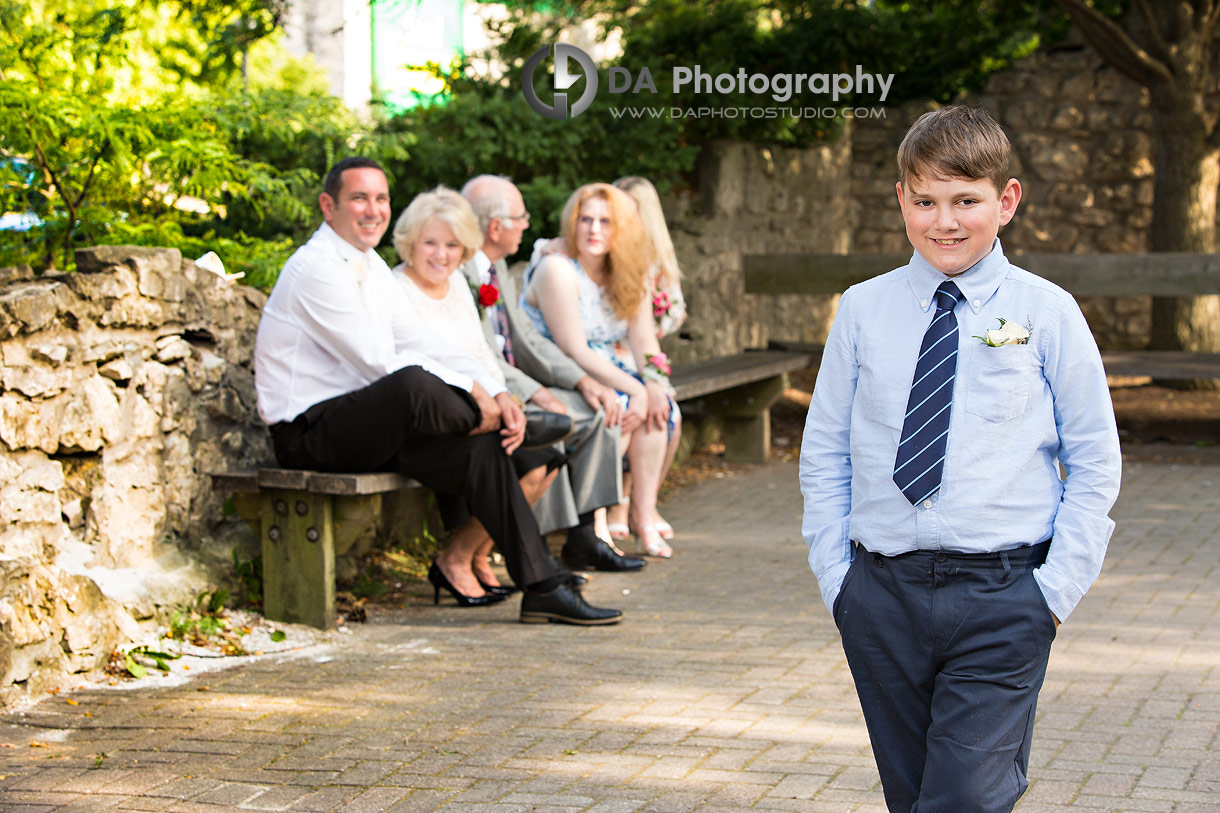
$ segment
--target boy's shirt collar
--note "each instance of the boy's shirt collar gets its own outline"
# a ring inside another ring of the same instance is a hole
[[[908,282],[920,308],[927,312],[935,301],[934,292],[945,281],[952,280],[963,294],[967,305],[977,314],[996,291],[1007,274],[1009,264],[1003,252],[1000,240],[996,238],[991,252],[968,270],[951,278],[934,268],[916,251],[908,265]]]

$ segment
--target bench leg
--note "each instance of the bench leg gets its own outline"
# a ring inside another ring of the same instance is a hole
[[[335,580],[333,524],[333,500],[331,496],[291,490],[267,490],[262,493],[261,527],[264,615],[270,620],[305,624],[323,629],[335,627]]]
[[[787,376],[782,374],[772,378],[737,387],[713,397],[716,411],[723,417],[723,441],[725,445],[725,458],[726,462],[755,464],[768,462],[771,442],[770,421],[770,408],[783,392],[787,382]]]
[[[770,414],[768,409],[759,415],[748,417],[725,417],[722,432],[725,449],[725,462],[755,464],[768,462],[771,441]]]

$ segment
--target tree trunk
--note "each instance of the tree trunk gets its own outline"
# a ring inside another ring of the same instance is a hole
[[[1154,204],[1150,235],[1150,250],[1202,253],[1214,253],[1216,249],[1217,190],[1220,185],[1220,150],[1208,146],[1205,118],[1194,99],[1185,94],[1169,92],[1163,87],[1153,89],[1156,142],[1154,185]],[[1153,297],[1150,349],[1220,352],[1220,295],[1176,298]],[[1216,390],[1218,382],[1213,381],[1199,386]]]

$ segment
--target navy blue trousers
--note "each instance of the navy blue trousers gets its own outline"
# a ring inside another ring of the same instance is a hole
[[[997,554],[962,554],[920,551],[887,558],[855,545],[855,555],[834,606],[834,615],[860,700],[889,810],[907,813],[1010,811],[1028,786],[1026,775],[1038,692],[1042,686],[1055,629],[1053,617],[1031,572],[1045,557],[1050,541]]]

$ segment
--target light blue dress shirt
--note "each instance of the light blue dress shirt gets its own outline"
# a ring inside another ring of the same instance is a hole
[[[827,607],[832,608],[850,563],[852,539],[875,553],[891,556],[917,550],[987,553],[1053,540],[1047,558],[1033,573],[1050,608],[1061,621],[1067,618],[1099,573],[1114,523],[1107,515],[1118,495],[1122,462],[1113,410],[1099,351],[1076,301],[1065,290],[1008,262],[997,240],[991,254],[954,279],[966,298],[955,310],[960,326],[959,351],[947,451],[940,491],[913,507],[891,477],[918,351],[934,309],[934,290],[947,278],[915,253],[908,265],[854,286],[844,292],[824,352],[804,432],[800,465],[800,484],[804,499],[802,533],[809,547],[809,561]],[[975,337],[1000,327],[999,318],[1033,327],[1027,344],[990,347]]]

